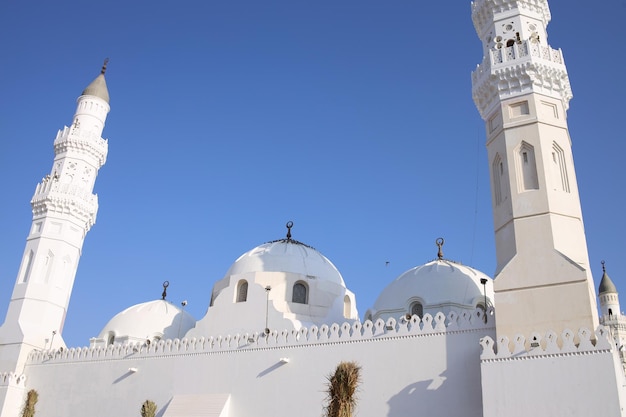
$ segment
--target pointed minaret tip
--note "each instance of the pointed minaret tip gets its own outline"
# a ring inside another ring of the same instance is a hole
[[[606,272],[605,261],[601,261],[603,273],[599,287],[598,294],[609,293],[617,293],[617,289],[615,285],[611,279]]]
[[[109,60],[108,56],[104,61],[103,64],[101,71],[101,74],[104,75],[106,71]]]
[[[109,104],[109,95],[104,75],[105,74],[109,59],[107,57],[104,61],[101,72],[85,89],[82,93],[82,95],[90,95],[98,97],[104,100]]]

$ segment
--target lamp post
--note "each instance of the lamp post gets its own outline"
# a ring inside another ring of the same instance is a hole
[[[483,286],[484,298],[484,320],[486,324],[487,322],[487,310],[488,306],[487,302],[486,285],[488,281],[486,278],[481,278],[480,281]]]
[[[270,330],[269,329],[268,325],[269,305],[269,294],[271,290],[271,286],[267,285],[265,288],[267,296],[266,301],[266,311],[265,324],[266,324],[264,332],[266,336],[269,335]]]

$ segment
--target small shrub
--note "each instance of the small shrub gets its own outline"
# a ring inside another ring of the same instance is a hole
[[[157,408],[156,404],[152,401],[151,400],[147,400],[142,404],[141,411],[141,416],[144,417],[155,417],[156,412]]]
[[[327,417],[351,417],[357,403],[356,393],[360,380],[360,373],[361,369],[359,365],[354,362],[341,362],[337,367],[334,373],[328,377],[328,381],[327,400],[328,404],[325,409]]]
[[[38,400],[38,392],[32,388],[27,394],[24,406],[22,412],[22,417],[33,417],[35,414],[35,405]]]

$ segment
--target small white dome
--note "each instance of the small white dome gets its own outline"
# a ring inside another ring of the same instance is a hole
[[[167,339],[182,338],[191,328],[195,327],[196,320],[185,311],[165,300],[156,300],[131,306],[119,313],[111,319],[100,333],[99,338],[110,341],[113,334],[116,343],[159,338]]]
[[[292,239],[283,239],[277,241],[265,243],[241,255],[232,265],[226,274],[226,278],[232,275],[254,272],[286,272],[299,274],[345,286],[342,276],[332,262],[314,248]]]
[[[406,309],[411,300],[421,300],[425,309],[431,306],[436,308],[446,306],[475,310],[477,303],[484,304],[484,287],[480,279],[487,279],[486,288],[488,302],[491,306],[493,302],[493,281],[486,274],[465,265],[442,259],[438,259],[411,269],[402,274],[382,291],[372,309],[373,314],[386,311],[396,311],[400,309]]]

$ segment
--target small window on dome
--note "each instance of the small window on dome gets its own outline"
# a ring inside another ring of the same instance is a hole
[[[237,295],[236,302],[246,302],[247,300],[248,285],[247,281],[243,280],[242,280],[238,282],[237,291]]]
[[[351,318],[351,301],[349,296],[345,294],[344,299],[344,318],[348,318],[347,319]]]
[[[410,312],[411,315],[416,315],[421,318],[422,316],[423,318],[423,306],[420,302],[416,302],[411,305]]]
[[[113,345],[115,340],[115,333],[113,332],[109,332],[107,340],[107,345]]]
[[[294,283],[292,294],[292,302],[302,304],[308,304],[308,289],[305,283],[301,282]]]

